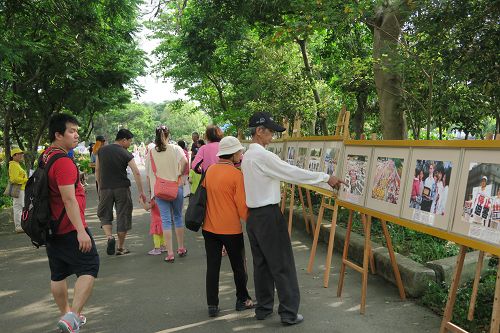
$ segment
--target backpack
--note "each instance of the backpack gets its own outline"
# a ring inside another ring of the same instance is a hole
[[[52,219],[50,208],[49,185],[48,173],[52,165],[59,159],[64,157],[68,157],[66,153],[60,152],[51,156],[46,163],[43,152],[38,159],[38,166],[32,175],[28,180],[25,189],[25,199],[21,219],[21,227],[30,238],[33,245],[38,248],[46,244],[50,237],[57,232],[57,229],[66,212],[65,207],[56,221]],[[78,176],[75,185],[75,189],[79,180]]]

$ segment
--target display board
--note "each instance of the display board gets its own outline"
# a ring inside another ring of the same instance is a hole
[[[388,140],[382,141],[348,140],[344,141],[339,137],[303,137],[283,139],[272,143],[266,148],[289,163],[311,171],[322,171],[345,180],[346,185],[342,185],[338,195],[339,204],[349,208],[429,234],[488,252],[500,255],[500,141],[474,141],[468,140],[440,141],[430,141]],[[324,183],[315,186],[301,185],[325,195],[334,196],[331,187]]]
[[[449,230],[449,226],[453,217],[452,206],[454,203],[454,196],[458,182],[458,171],[461,152],[460,148],[449,149],[443,148],[439,149],[433,148],[412,148],[412,154],[408,180],[405,190],[405,201],[403,207],[402,217],[415,222],[424,224],[445,230]]]
[[[407,170],[410,163],[409,158],[410,149],[387,147],[378,147],[373,150],[373,161],[374,165],[371,169],[366,202],[366,206],[373,209],[389,213],[398,217],[402,206],[405,186],[408,182]]]
[[[366,190],[368,183],[372,149],[371,147],[363,147],[349,146],[344,150],[343,159],[343,164],[342,179],[344,180],[345,184],[341,186],[340,195],[340,199],[363,206],[365,201]]]
[[[481,150],[470,150],[465,150],[462,166],[460,172],[460,182],[456,205],[454,222],[451,230],[456,233],[495,244],[500,245],[500,155],[498,151],[493,154],[486,154]]]

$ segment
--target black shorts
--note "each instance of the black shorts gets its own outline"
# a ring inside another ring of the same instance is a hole
[[[90,232],[87,228],[86,230],[91,239],[92,247],[90,251],[86,253],[81,252],[79,249],[79,244],[77,238],[77,232],[73,231],[66,234],[53,236],[47,244],[46,250],[49,262],[51,273],[51,281],[61,281],[74,274],[78,277],[82,275],[90,275],[97,278],[100,262],[99,257],[94,240]]]

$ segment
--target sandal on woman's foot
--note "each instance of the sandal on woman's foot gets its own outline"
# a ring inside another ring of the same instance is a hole
[[[236,305],[235,307],[236,311],[242,311],[255,308],[256,304],[250,299],[245,300],[247,301],[238,300],[236,301]]]
[[[170,263],[173,263],[175,260],[175,258],[173,254],[169,254],[171,255],[167,255],[167,257],[163,260]]]
[[[179,257],[183,257],[187,255],[187,251],[188,252],[186,248],[180,248],[177,251],[177,255],[178,253]]]
[[[131,253],[129,252],[131,251],[125,248],[118,248],[117,247],[116,252],[117,257],[119,255],[123,255]]]

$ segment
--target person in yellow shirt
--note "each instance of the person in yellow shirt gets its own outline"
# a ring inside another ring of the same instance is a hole
[[[24,192],[26,184],[28,179],[28,175],[21,165],[20,162],[24,161],[24,153],[21,149],[17,148],[13,148],[11,151],[11,160],[9,163],[9,179],[10,183],[15,184],[21,184],[21,189],[18,198],[13,198],[13,218],[15,226],[15,231],[22,234],[23,230],[21,227],[21,217],[22,211],[24,204]]]

